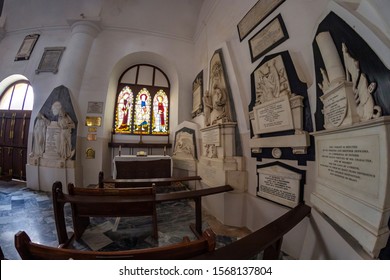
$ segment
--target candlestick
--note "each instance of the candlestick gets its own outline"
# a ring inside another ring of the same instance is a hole
[[[164,146],[164,156],[166,156],[166,146]]]
[[[121,156],[121,144],[119,147],[119,156]]]

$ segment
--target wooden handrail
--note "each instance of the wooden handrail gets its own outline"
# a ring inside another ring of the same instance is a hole
[[[195,257],[194,259],[216,259],[221,260],[244,259],[250,259],[252,258],[261,252],[264,251],[263,259],[278,259],[282,242],[283,236],[287,233],[299,223],[307,216],[310,215],[311,209],[312,208],[302,203],[289,211],[277,219],[258,230],[248,235],[243,238],[232,243],[213,252],[203,254]]]
[[[111,184],[115,184],[116,187],[120,187],[122,184],[124,187],[141,186],[150,186],[153,184],[156,186],[165,186],[169,183],[179,182],[194,181],[199,181],[203,179],[199,176],[176,177],[162,178],[149,178],[127,179],[116,179],[108,178],[104,179],[104,174],[101,170],[99,173],[99,182],[98,184],[99,188],[103,188],[105,183]]]

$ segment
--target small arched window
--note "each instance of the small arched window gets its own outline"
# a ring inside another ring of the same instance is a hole
[[[125,71],[120,78],[118,83],[117,94],[115,109],[115,115],[114,132],[120,134],[129,134],[165,135],[169,135],[169,94],[170,86],[166,75],[161,70],[154,66],[150,65],[141,64],[133,66]]]
[[[19,81],[12,84],[5,90],[1,96],[0,103],[0,110],[27,110],[31,111],[33,107],[33,103],[34,97],[33,89],[28,81]]]

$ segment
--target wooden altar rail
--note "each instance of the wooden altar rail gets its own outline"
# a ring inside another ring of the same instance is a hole
[[[99,174],[98,184],[99,188],[104,188],[104,184],[111,184],[115,185],[115,187],[119,188],[123,187],[127,188],[134,187],[139,187],[150,186],[154,184],[156,186],[166,186],[176,182],[199,181],[203,179],[199,176],[178,177],[164,178],[159,178],[137,179],[113,179],[109,178],[104,180],[104,173],[101,171]]]
[[[66,260],[70,259],[79,260],[96,260],[103,259],[108,260],[151,259],[155,260],[166,259],[176,260],[177,259],[187,259],[203,253],[215,250],[216,240],[215,233],[210,229],[206,229],[203,233],[201,237],[195,240],[191,240],[187,237],[183,237],[183,241],[175,244],[158,247],[117,251],[88,251],[66,248],[66,246],[62,244],[58,247],[53,247],[31,242],[31,240],[27,233],[23,231],[19,231],[15,236],[15,246],[22,260]]]
[[[310,215],[312,208],[302,203],[289,211],[277,219],[258,230],[230,244],[215,251],[196,256],[194,259],[205,259],[209,260],[213,259],[222,260],[241,259],[243,260],[252,258],[261,252],[263,252],[263,259],[269,260],[272,259],[279,259],[283,237],[287,233],[302,221],[306,217]]]
[[[201,200],[203,196],[205,196],[227,192],[233,190],[232,186],[227,185],[199,190],[185,191],[167,193],[155,194],[155,196],[149,196],[138,197],[111,195],[76,195],[64,194],[62,191],[62,186],[61,182],[55,182],[52,187],[53,205],[54,214],[59,244],[68,242],[69,239],[66,228],[64,207],[66,203],[70,203],[72,209],[76,206],[86,209],[90,207],[94,209],[98,209],[99,205],[110,205],[112,210],[119,209],[118,212],[110,212],[109,214],[114,217],[117,215],[118,217],[122,216],[120,209],[124,209],[127,205],[145,203],[157,203],[166,201],[170,201],[186,199],[193,199],[195,202],[195,226],[192,228],[199,237],[202,233],[202,211]],[[110,192],[125,190],[127,189],[107,189],[107,191]],[[73,220],[78,219],[77,214],[72,211]],[[97,191],[102,191],[106,189],[90,189]],[[107,216],[109,215],[100,214],[100,216]],[[94,216],[92,212],[90,216]]]

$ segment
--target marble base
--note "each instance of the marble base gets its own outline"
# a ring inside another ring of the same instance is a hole
[[[203,182],[210,187],[214,187],[229,184],[234,188],[234,192],[245,192],[247,188],[247,172],[243,170],[243,157],[234,157],[223,159],[213,159],[202,157],[198,165],[198,175],[202,178],[202,182]]]
[[[172,157],[173,169],[173,177],[180,177],[197,176],[197,160],[188,158],[182,158],[175,156]],[[186,182],[182,182],[185,184],[191,189],[196,189],[197,187],[197,182],[195,181],[190,181]]]
[[[390,217],[390,179],[388,159],[390,155],[390,117],[382,117],[377,119],[347,127],[313,133],[315,138],[317,173],[315,190],[311,196],[311,201],[315,207],[332,219],[354,237],[372,257],[377,257],[381,248],[385,247],[389,234],[388,222]]]
[[[73,183],[77,185],[79,184],[76,181],[76,169],[71,167],[63,168],[52,167],[38,166],[28,164],[26,165],[27,187],[33,189],[47,192],[51,192],[53,183],[56,181],[61,181],[64,187],[63,188],[64,192],[67,192],[67,183]]]

